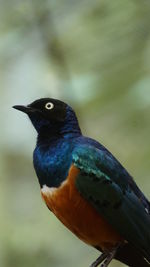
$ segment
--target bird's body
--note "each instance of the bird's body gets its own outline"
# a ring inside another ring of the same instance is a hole
[[[146,267],[150,266],[150,230],[150,204],[129,174],[107,149],[98,142],[82,135],[76,116],[72,109],[67,105],[60,101],[52,99],[42,99],[34,102],[25,109],[18,106],[16,108],[26,112],[29,116],[38,133],[37,144],[34,153],[34,165],[39,181],[41,188],[41,195],[49,209],[52,211],[61,222],[84,242],[98,249],[103,253],[105,262],[103,266],[107,266],[113,257],[127,264],[132,267]]]
[[[75,167],[73,165],[70,169],[68,176],[64,183],[57,189],[51,188],[45,186],[41,189],[41,193],[44,200],[46,204],[49,208],[64,225],[83,241],[88,244],[92,246],[101,248],[103,251],[107,251],[111,249],[117,245],[117,244],[123,240],[104,218],[98,214],[98,212],[85,200],[81,196],[77,190],[75,185],[76,179],[80,171]]]

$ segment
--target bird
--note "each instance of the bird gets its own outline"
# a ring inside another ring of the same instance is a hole
[[[33,155],[33,165],[39,181],[41,196],[49,210],[74,234],[82,241],[98,250],[100,255],[89,267],[107,267],[113,259],[117,260],[131,267],[146,267],[150,266],[150,203],[139,188],[132,177],[116,158],[99,142],[83,135],[75,112],[69,105],[60,100],[52,98],[41,98],[28,105],[16,105],[12,107],[27,114],[37,132],[36,146]]]

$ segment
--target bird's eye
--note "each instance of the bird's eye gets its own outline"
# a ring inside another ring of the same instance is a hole
[[[50,110],[54,108],[54,104],[50,102],[48,102],[45,106],[46,109]]]

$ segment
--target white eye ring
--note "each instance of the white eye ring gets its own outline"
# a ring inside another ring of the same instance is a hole
[[[54,104],[50,102],[48,102],[45,106],[46,109],[50,110],[54,108]]]

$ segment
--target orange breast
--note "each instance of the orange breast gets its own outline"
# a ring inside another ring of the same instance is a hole
[[[50,188],[45,186],[41,189],[41,193],[42,197],[46,203],[46,204],[62,223],[83,241],[93,246],[99,246],[102,250],[106,250],[110,249],[123,240],[121,237],[105,220],[85,199],[81,197],[80,193],[77,190],[75,186],[75,180],[79,172],[77,168],[72,165],[68,176],[65,182],[63,182],[59,188]]]

